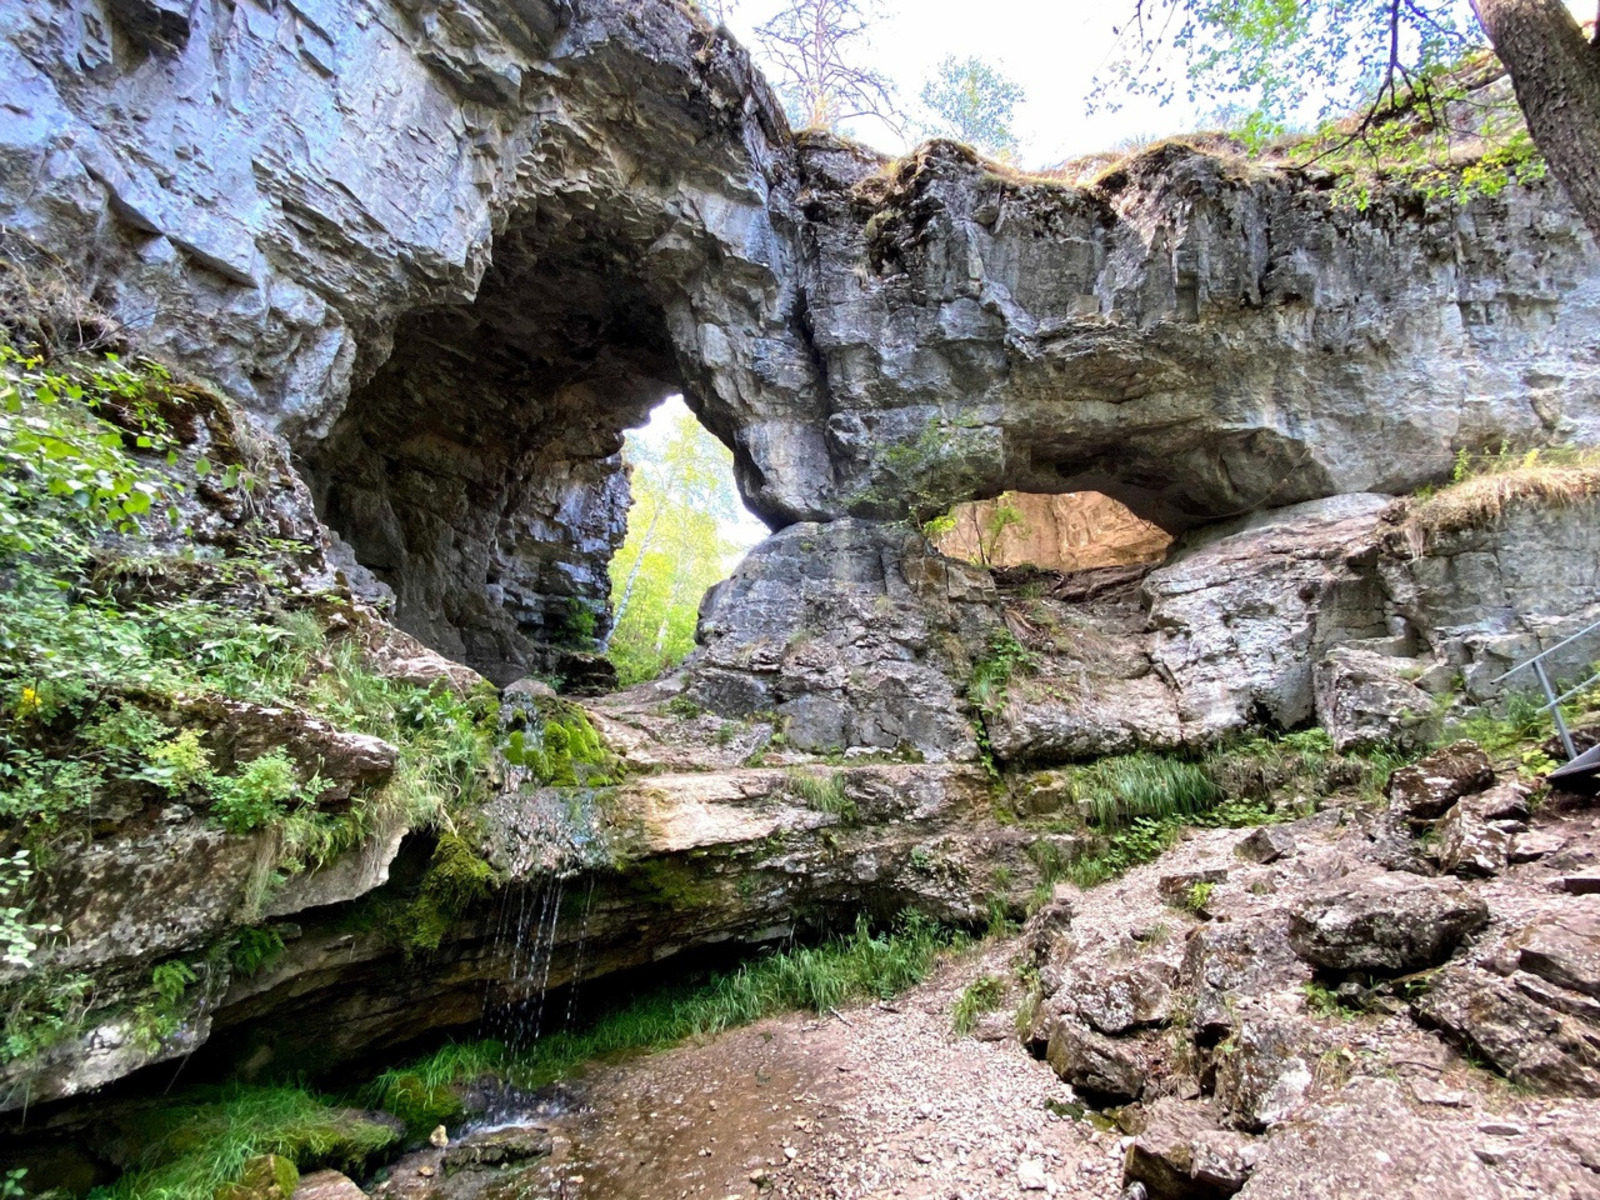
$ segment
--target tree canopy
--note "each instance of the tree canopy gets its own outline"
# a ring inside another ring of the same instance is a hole
[[[624,450],[633,494],[626,539],[610,564],[614,623],[607,649],[624,686],[652,678],[676,664],[692,650],[699,603],[706,589],[726,576],[740,550],[722,534],[723,524],[737,519],[740,505],[733,485],[732,454],[685,409],[670,419],[666,437],[650,439],[630,433]]]
[[[1536,145],[1591,228],[1600,234],[1600,46],[1588,40],[1561,0],[1327,0],[1133,0],[1119,58],[1098,82],[1097,99],[1114,104],[1119,93],[1150,94],[1165,100],[1182,93],[1193,102],[1206,96],[1246,111],[1241,133],[1255,145],[1293,129],[1316,128],[1319,156],[1359,145],[1384,164],[1398,152],[1451,156],[1459,139],[1476,140],[1485,150],[1480,182],[1540,169],[1530,150]],[[1494,93],[1483,86],[1500,68],[1480,54],[1485,37],[1510,76],[1525,125],[1496,117]]]
[[[868,33],[876,8],[876,0],[791,0],[755,33],[777,73],[776,86],[785,102],[792,125],[837,129],[843,122],[870,115],[896,125],[892,85],[887,77],[864,63]]]
[[[1012,129],[1014,108],[1025,98],[1025,90],[994,67],[975,56],[961,60],[952,55],[946,57],[922,88],[921,99],[935,119],[928,132],[950,137],[991,154],[1007,155],[1015,152],[1017,141]]]

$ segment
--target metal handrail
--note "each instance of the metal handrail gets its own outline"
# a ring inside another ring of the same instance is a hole
[[[1600,622],[1595,622],[1553,646],[1516,665],[1491,682],[1491,686],[1499,683],[1527,667],[1532,667],[1548,701],[1545,707],[1551,714],[1569,761],[1578,757],[1571,736],[1560,709],[1560,704],[1600,680],[1600,672],[1558,696],[1544,666],[1545,658],[1600,629]]]
[[[1516,673],[1539,662],[1546,657],[1554,653],[1600,629],[1600,620],[1578,631],[1564,640],[1515,666],[1492,681],[1490,685],[1497,684]]]

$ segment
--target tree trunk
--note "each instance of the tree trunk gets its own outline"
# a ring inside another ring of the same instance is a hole
[[[1579,213],[1596,237],[1600,239],[1600,49],[1589,42],[1561,0],[1473,0],[1475,9],[1495,51],[1508,70],[1532,139]]]
[[[642,563],[651,542],[660,514],[661,505],[658,503],[644,534],[641,539],[639,551],[628,575],[624,589],[613,614],[611,632],[614,633],[620,624],[629,606],[633,590],[641,569]]]

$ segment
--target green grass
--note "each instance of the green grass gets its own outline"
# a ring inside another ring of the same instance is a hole
[[[1071,790],[1091,823],[1102,828],[1124,827],[1141,818],[1161,819],[1202,814],[1223,798],[1223,792],[1202,763],[1142,751],[1134,754],[1101,759],[1088,765],[1071,769]]]
[[[907,914],[891,932],[873,933],[862,919],[851,934],[814,947],[796,947],[747,964],[700,986],[653,991],[605,1015],[587,1029],[546,1034],[531,1048],[515,1053],[496,1041],[447,1045],[425,1059],[385,1072],[370,1086],[363,1099],[395,1114],[419,1132],[460,1114],[453,1088],[482,1074],[494,1074],[523,1086],[539,1086],[567,1075],[585,1062],[626,1052],[661,1050],[693,1037],[706,1036],[788,1010],[801,1009],[821,1014],[856,999],[891,997],[924,979],[940,955],[965,943],[963,937],[915,914]]]
[[[837,816],[846,823],[856,820],[859,815],[856,803],[845,792],[841,775],[837,772],[829,771],[819,774],[796,767],[785,772],[790,786],[806,803],[813,810]]]
[[[326,1166],[358,1172],[371,1157],[393,1147],[399,1135],[391,1128],[362,1119],[359,1114],[333,1106],[303,1088],[284,1086],[249,1087],[234,1085],[219,1090],[191,1093],[185,1101],[153,1111],[141,1133],[146,1147],[137,1165],[112,1185],[92,1191],[91,1200],[211,1200],[217,1189],[237,1179],[245,1163],[255,1156],[272,1153],[287,1157],[303,1170]]]
[[[980,1016],[997,1009],[1003,1000],[1006,988],[1004,981],[992,975],[984,974],[966,987],[958,998],[952,1012],[952,1029],[957,1036],[966,1036],[973,1031]]]

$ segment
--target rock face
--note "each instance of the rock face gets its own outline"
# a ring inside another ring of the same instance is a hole
[[[908,752],[931,760],[974,758],[977,750],[972,723],[963,713],[958,685],[969,669],[969,647],[983,647],[1000,625],[988,572],[940,557],[919,537],[893,525],[845,520],[820,525],[796,524],[752,550],[731,579],[710,590],[703,604],[698,635],[703,647],[688,665],[686,694],[725,718],[772,711],[786,722],[788,741],[802,751]]]
[[[1333,209],[1320,180],[1169,146],[1130,161],[1089,189],[1007,181],[946,142],[892,165],[827,137],[793,137],[744,52],[669,0],[423,6],[396,0],[213,10],[142,0],[51,0],[10,10],[0,28],[7,121],[0,152],[0,223],[86,280],[150,348],[219,382],[296,443],[325,517],[396,596],[402,626],[503,683],[531,669],[552,670],[605,626],[606,563],[620,536],[627,491],[617,455],[620,431],[675,389],[733,449],[744,494],[769,522],[923,515],[1004,491],[1105,493],[1171,532],[1245,511],[1344,493],[1405,490],[1443,475],[1456,449],[1595,438],[1599,382],[1585,352],[1600,302],[1592,245],[1551,184],[1456,206],[1383,193],[1362,213]]]
[[[170,805],[56,849],[39,918],[64,930],[49,968],[93,972],[105,1007],[149,995],[151,965],[218,950],[240,927],[273,920],[284,951],[248,977],[221,951],[168,1037],[107,1014],[39,1059],[0,1070],[0,1108],[80,1096],[145,1066],[209,1048],[214,1068],[315,1070],[530,1004],[535,993],[697,949],[771,943],[806,921],[915,909],[971,924],[1049,880],[1029,847],[1070,855],[1071,837],[1001,823],[989,772],[1145,748],[1199,748],[1235,732],[1323,724],[1342,747],[1422,737],[1421,713],[1451,689],[1483,702],[1510,661],[1600,616],[1596,504],[1514,506],[1481,527],[1440,527],[1389,495],[1443,477],[1458,449],[1600,439],[1600,373],[1590,352],[1600,305],[1600,260],[1551,184],[1458,205],[1381,192],[1363,213],[1336,210],[1313,174],[1256,169],[1174,145],[1133,159],[1089,189],[1010,181],[945,142],[892,165],[826,136],[792,135],[743,51],[670,0],[458,0],[186,5],[163,0],[45,0],[0,11],[0,220],[8,259],[59,263],[152,351],[225,386],[299,456],[287,536],[309,533],[358,597],[391,598],[407,637],[375,636],[374,671],[464,695],[536,672],[603,684],[593,656],[628,498],[619,437],[674,389],[733,451],[743,495],[778,531],[703,603],[699,650],[678,675],[591,708],[631,775],[591,786],[527,788],[503,769],[480,831],[507,890],[461,912],[425,963],[405,958],[380,913],[428,870],[434,835],[384,823],[352,852],[265,895],[276,848]],[[1233,1134],[1291,1123],[1311,1093],[1303,992],[1313,970],[1393,973],[1440,965],[1489,919],[1474,883],[1303,864],[1299,834],[1201,864],[1219,887],[1184,941],[1131,964],[1126,939],[1074,972],[1052,957],[1042,1040],[1059,1075],[1094,1096],[1128,1100],[1211,1090],[1229,1137],[1181,1139],[1189,1182],[1223,1194],[1284,1195],[1283,1171],[1254,1174]],[[1514,1077],[1557,1090],[1597,1088],[1591,927],[1546,921],[1493,963],[1452,959],[1414,1012]],[[330,782],[317,803],[353,804],[397,767],[394,747],[277,709],[231,700],[200,714],[222,765],[280,746]],[[1390,790],[1402,823],[1445,819],[1444,866],[1471,879],[1560,853],[1507,840],[1526,815],[1489,807],[1481,763],[1430,764]],[[1010,581],[937,554],[910,522],[1011,489],[1029,492],[1073,551]],[[1094,492],[1129,507],[1137,535],[1094,569],[1059,495]],[[1040,809],[1062,802],[1058,779],[1030,790]]]

